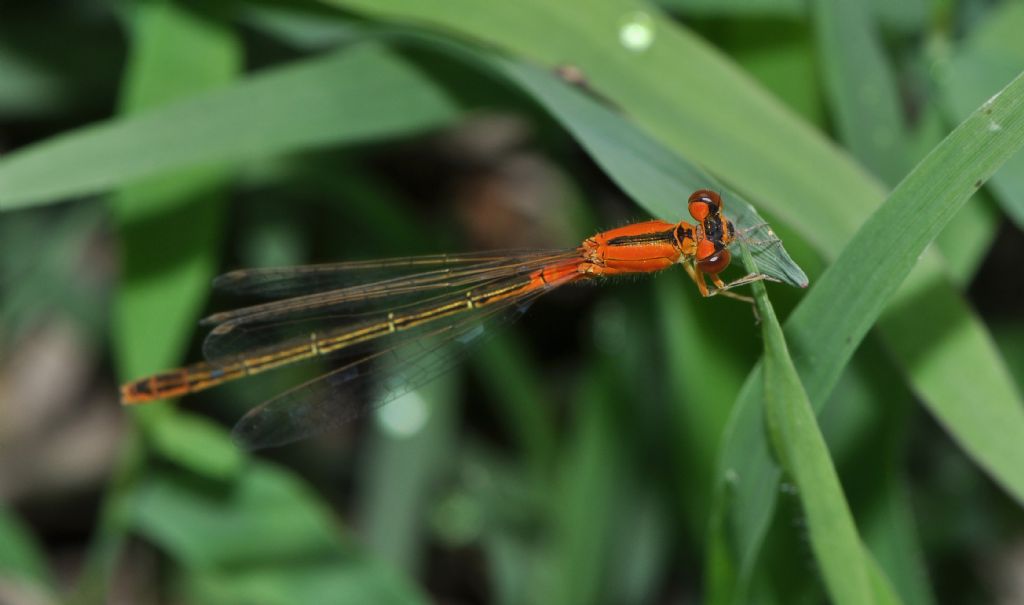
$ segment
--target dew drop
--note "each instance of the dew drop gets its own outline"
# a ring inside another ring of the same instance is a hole
[[[986,115],[990,115],[992,112],[992,106],[1002,93],[1002,91],[997,92],[984,102],[982,106],[982,110]]]
[[[409,438],[422,430],[429,418],[429,410],[426,402],[418,392],[410,391],[378,409],[376,415],[377,422],[382,431],[395,438]]]
[[[650,15],[639,10],[624,17],[619,28],[619,41],[626,49],[638,53],[644,52],[653,44],[655,37],[654,22]]]

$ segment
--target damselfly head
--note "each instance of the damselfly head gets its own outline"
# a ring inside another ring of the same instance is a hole
[[[700,189],[691,194],[688,201],[689,213],[701,223],[695,231],[695,258],[697,266],[702,272],[715,275],[719,273],[730,265],[731,255],[727,248],[736,233],[735,225],[722,214],[722,202],[720,194],[708,189]]]
[[[737,244],[742,245],[752,256],[757,268],[749,267],[764,279],[778,281],[799,287],[806,287],[808,283],[807,277],[797,264],[788,256],[781,241],[768,224],[763,221],[754,209],[740,200],[727,212],[736,222],[726,218],[721,195],[717,192],[709,189],[700,189],[693,192],[688,199],[688,211],[697,221],[692,230],[693,236],[689,247],[681,245],[681,251],[696,263],[701,272],[712,274],[729,266],[732,257],[744,257]],[[686,243],[680,236],[677,226],[677,239],[681,244]]]

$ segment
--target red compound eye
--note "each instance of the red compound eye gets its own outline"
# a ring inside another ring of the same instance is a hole
[[[718,193],[707,189],[700,189],[691,194],[688,201],[689,212],[693,218],[699,221],[703,221],[709,214],[717,214],[722,204],[721,198]]]
[[[731,253],[724,249],[706,259],[698,261],[697,266],[702,272],[712,274],[717,274],[725,270],[729,265],[731,261]]]

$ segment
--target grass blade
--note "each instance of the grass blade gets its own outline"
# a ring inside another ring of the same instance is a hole
[[[39,587],[48,587],[52,585],[53,579],[46,564],[44,552],[29,528],[15,513],[4,506],[0,506],[0,583],[23,581]]]
[[[209,169],[177,175],[177,179],[145,183],[119,191],[110,204],[116,222],[120,223],[126,265],[123,279],[116,294],[112,338],[119,375],[135,375],[174,363],[183,349],[216,263],[215,245],[220,203],[215,194],[224,176]],[[163,1],[144,4],[131,14],[129,25],[138,38],[127,70],[123,101],[125,113],[142,110],[232,79],[240,66],[240,48],[232,32],[217,22]],[[81,602],[102,601],[108,579],[128,528],[135,483],[144,456],[138,439],[130,438],[122,453],[118,471],[104,503],[100,525],[75,596]],[[210,458],[228,450],[214,447],[195,457],[178,458],[186,463],[197,462],[194,468],[234,469],[242,462],[237,453],[224,459]],[[176,414],[172,408],[164,406],[139,411],[134,416],[145,428]],[[140,209],[152,204],[172,210],[164,222],[139,221]],[[174,220],[174,209],[191,229],[167,230]],[[189,75],[174,79],[160,77],[167,69]],[[180,449],[165,450],[173,457]]]
[[[701,166],[721,179],[796,230],[821,250],[836,254],[867,214],[884,199],[884,189],[835,146],[756,85],[738,67],[704,41],[658,12],[652,5],[636,0],[566,0],[558,3],[545,0],[481,4],[472,0],[327,0],[332,4],[388,21],[431,26],[505,50],[547,71],[570,63],[581,70],[590,88],[611,102],[647,135],[682,157],[700,159]],[[634,51],[620,40],[620,33],[634,24],[652,35],[649,46]],[[785,142],[785,153],[780,153],[780,142]]]
[[[729,215],[739,229],[750,228],[765,223],[757,212],[742,196],[729,190],[697,166],[676,155],[647,136],[619,115],[580,92],[562,84],[549,74],[530,65],[506,60],[451,44],[444,44],[447,48],[475,57],[512,80],[545,106],[579,141],[608,174],[635,200],[653,215],[672,222],[679,220],[686,200],[695,189],[709,187],[722,191],[729,204]],[[809,279],[781,245],[755,252],[755,258],[762,270],[793,286],[805,287]]]
[[[937,602],[930,583],[923,549],[918,534],[919,521],[915,516],[910,497],[910,488],[903,469],[881,469],[882,475],[879,499],[868,516],[860,521],[864,539],[879,565],[888,571],[887,575],[892,581],[893,587],[907,605],[932,605]],[[891,459],[902,459],[891,455],[894,448],[890,447],[885,450]],[[906,431],[900,427],[905,436]]]
[[[833,2],[829,0],[815,0],[812,12],[816,22],[815,30],[823,66],[822,74],[839,137],[850,151],[874,174],[888,183],[895,183],[907,172],[909,156],[903,145],[906,140],[900,100],[893,75],[867,5],[863,2]]]
[[[366,447],[365,461],[358,470],[359,487],[355,505],[360,521],[364,543],[375,556],[412,577],[420,575],[427,559],[426,551],[429,511],[433,504],[433,491],[442,480],[456,454],[458,408],[453,404],[459,400],[456,380],[449,374],[406,394],[375,413],[375,428]]]
[[[939,82],[948,112],[953,120],[962,120],[976,107],[1017,74],[1024,63],[1024,38],[1020,34],[1024,24],[1024,5],[1017,3],[1007,3],[993,9],[983,24],[972,30],[971,34],[958,50]],[[1019,228],[1024,228],[1024,153],[1019,153],[1008,161],[1007,167],[994,177],[989,186],[1003,209]]]
[[[185,599],[190,602],[263,603],[418,603],[427,602],[405,579],[378,562],[367,557],[339,535],[333,515],[314,493],[291,473],[263,463],[255,463],[231,485],[197,481],[194,476],[167,468],[150,473],[139,485],[137,503],[133,511],[135,526],[145,538],[168,553],[186,570],[185,581],[196,585],[188,587],[206,599]]]
[[[678,465],[682,489],[686,495],[685,506],[689,530],[698,536],[706,526],[711,500],[711,477],[724,428],[729,416],[729,406],[722,403],[735,401],[739,386],[743,383],[748,366],[729,338],[721,338],[724,326],[715,322],[707,322],[701,312],[700,301],[686,295],[684,276],[661,276],[653,286],[658,311],[662,344],[666,358],[664,367],[670,369],[666,378],[672,386],[672,404],[677,437]],[[695,356],[693,343],[702,343],[700,354]]]
[[[765,346],[762,370],[765,417],[774,448],[782,466],[795,482],[806,517],[811,544],[832,602],[842,605],[874,603],[869,582],[869,568],[853,518],[823,437],[818,427],[814,411],[802,386],[763,284],[754,286],[755,297],[762,321],[762,330]]]
[[[797,370],[814,407],[819,410],[860,340],[882,312],[887,301],[910,272],[923,250],[968,198],[1024,141],[1024,78],[1019,77],[957,129],[905,179],[882,208],[874,214],[786,322],[786,334]],[[748,377],[735,408],[718,472],[722,484],[720,497],[727,497],[732,511],[726,523],[736,540],[732,545],[740,576],[748,578],[774,509],[779,473],[760,428],[763,422],[760,407],[760,367]],[[1017,461],[1024,458],[1024,416],[1017,392],[1005,390],[1010,378],[996,384],[974,385],[974,392],[964,397],[954,379],[931,375],[928,383],[954,390],[943,400],[954,404],[952,408],[938,407],[926,396],[925,401],[982,468],[988,470],[1016,499],[1024,501],[1024,476]],[[905,329],[935,331],[935,318],[915,308],[922,320]],[[906,341],[891,340],[890,345],[900,346],[905,359],[912,359]],[[963,338],[964,330],[942,333],[942,337]],[[992,120],[1003,126],[997,133],[988,129]],[[961,357],[960,362],[975,371],[974,361]],[[975,347],[971,342],[958,342],[968,350]],[[906,323],[905,313],[893,316]],[[999,361],[995,371],[1006,372]]]
[[[453,118],[457,110],[436,84],[384,49],[367,45],[345,50],[260,73],[238,83],[133,116],[113,120],[52,138],[0,158],[0,209],[7,210],[48,203],[72,197],[97,193],[145,178],[192,166],[234,164],[311,147],[395,137],[439,126]]]
[[[878,29],[877,19],[865,3],[848,3],[819,0],[813,3],[814,29],[820,51],[820,72],[824,82],[839,138],[858,160],[886,183],[897,183],[918,160],[904,116],[903,100]],[[909,394],[887,404],[884,411],[875,411],[876,436],[891,434],[900,436],[873,442],[870,449],[877,456],[863,480],[871,487],[860,492],[877,492],[876,500],[886,503],[859,514],[869,548],[886,568],[905,601],[919,603],[932,601],[911,510],[903,492],[901,446],[908,438],[904,415],[893,414],[891,410],[910,406]],[[981,204],[970,204],[963,207],[946,233],[950,236],[936,240],[937,248],[956,261],[961,276],[971,271],[980,255],[969,252],[986,250],[995,231],[983,229],[992,211]],[[939,143],[945,133],[936,117],[934,107],[924,107],[918,118],[913,140],[922,151]],[[901,392],[898,374],[877,387],[892,395]],[[894,374],[889,368],[872,374],[877,382],[884,373]],[[862,381],[869,377],[857,372],[856,379]],[[850,493],[857,493],[856,483]]]
[[[574,433],[569,436],[567,451],[563,459],[555,489],[557,494],[554,503],[552,540],[550,565],[555,572],[551,575],[550,591],[538,601],[560,605],[603,602],[602,592],[607,590],[613,525],[622,503],[618,481],[623,477],[628,477],[620,432],[616,427],[614,404],[608,396],[612,380],[596,373],[586,378],[575,398],[577,415]]]
[[[187,344],[219,261],[219,239],[224,199],[222,191],[229,176],[223,169],[199,168],[144,181],[120,190],[110,199],[114,218],[120,227],[125,264],[113,311],[113,345],[121,377],[132,377],[177,364]],[[233,81],[241,66],[241,47],[231,31],[217,21],[164,2],[153,2],[132,13],[131,25],[137,40],[129,61],[123,98],[124,113],[133,115]],[[206,420],[174,418],[175,412],[168,405],[135,410],[136,416],[154,439],[151,443],[168,457],[211,477],[229,477],[241,466],[241,457]],[[163,78],[168,71],[190,75],[186,78]]]
[[[802,16],[806,9],[804,4],[797,0],[659,0],[659,4],[665,8],[670,10],[674,9],[687,14],[706,16],[756,17],[771,16],[775,17],[798,18]]]

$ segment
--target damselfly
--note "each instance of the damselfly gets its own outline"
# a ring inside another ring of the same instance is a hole
[[[214,326],[202,345],[206,361],[132,381],[121,388],[122,404],[136,404],[198,392],[243,377],[305,360],[327,357],[341,365],[254,408],[234,428],[235,440],[250,449],[284,444],[344,423],[426,382],[451,366],[465,348],[498,325],[520,316],[537,297],[567,284],[618,275],[654,273],[681,263],[703,296],[722,295],[749,301],[731,289],[754,281],[786,279],[788,274],[755,272],[726,284],[719,276],[731,263],[730,247],[739,241],[753,242],[724,216],[720,195],[704,188],[691,194],[687,206],[695,222],[681,221],[675,224],[653,219],[595,234],[576,248],[563,250],[439,255],[304,266],[233,271],[217,278],[214,286],[239,293],[280,299],[206,317],[202,323]],[[371,381],[386,385],[379,397],[367,398],[362,389]],[[780,244],[769,228],[758,244],[761,250]]]

